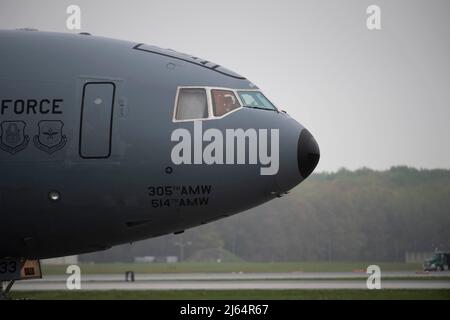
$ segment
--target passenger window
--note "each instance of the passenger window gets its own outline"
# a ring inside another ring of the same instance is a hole
[[[208,118],[208,108],[206,90],[198,88],[184,88],[179,90],[176,115],[176,120],[192,120],[199,119]]]
[[[219,117],[227,113],[231,112],[231,111],[240,107],[240,104],[235,95],[232,91],[224,90],[211,90],[212,99],[213,103],[213,111],[215,116]]]

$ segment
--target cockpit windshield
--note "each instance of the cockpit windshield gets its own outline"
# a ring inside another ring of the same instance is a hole
[[[185,86],[177,88],[175,106],[173,114],[173,122],[186,121],[218,119],[222,118],[245,107],[264,110],[279,111],[259,90],[245,90],[217,87],[202,87]]]
[[[238,91],[239,96],[243,103],[245,108],[246,107],[260,109],[277,111],[276,107],[259,91]]]

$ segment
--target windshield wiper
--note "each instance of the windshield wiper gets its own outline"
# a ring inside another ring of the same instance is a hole
[[[278,111],[275,109],[270,109],[262,107],[247,105],[243,105],[243,107],[256,109],[260,110],[271,111]]]

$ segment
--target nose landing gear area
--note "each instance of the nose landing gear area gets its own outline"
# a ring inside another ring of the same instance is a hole
[[[38,279],[42,278],[41,266],[39,260],[29,260],[22,258],[7,258],[3,259],[0,259],[0,300],[4,300],[9,298],[9,293],[16,280]],[[7,282],[6,287],[4,287],[4,282]]]

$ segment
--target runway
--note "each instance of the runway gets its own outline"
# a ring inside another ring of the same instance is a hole
[[[272,290],[305,289],[367,289],[366,282],[368,274],[358,272],[322,273],[309,272],[307,273],[299,272],[291,273],[203,273],[183,274],[135,274],[135,282],[125,282],[125,274],[97,275],[86,275],[81,277],[81,290],[230,290],[251,289]],[[443,272],[427,274],[420,274],[413,272],[387,272],[382,274],[381,283],[382,289],[450,289],[450,272]],[[68,276],[59,276],[46,276],[42,279],[37,280],[19,281],[14,286],[14,290],[21,291],[40,291],[67,290],[66,283]]]

